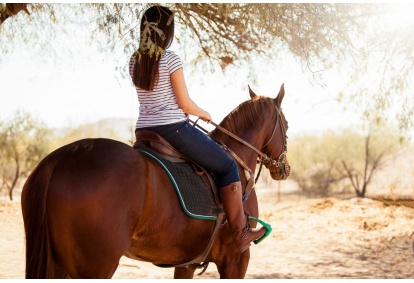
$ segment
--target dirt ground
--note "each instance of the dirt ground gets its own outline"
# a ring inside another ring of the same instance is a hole
[[[382,202],[369,199],[355,199],[342,200],[334,198],[306,199],[295,196],[283,196],[279,202],[275,189],[258,188],[258,193],[261,218],[272,225],[274,231],[265,241],[251,248],[251,259],[246,278],[284,279],[291,278],[299,279],[304,278],[414,278],[414,209],[404,206],[387,205]],[[1,200],[0,207],[1,236],[0,241],[0,279],[24,278],[24,233],[20,207],[20,203]],[[146,279],[173,278],[173,269],[156,267],[149,263],[136,261],[123,257],[113,278],[120,279],[135,279],[142,278]],[[220,277],[214,264],[210,264],[206,272],[200,276],[195,275],[195,279],[214,279]]]

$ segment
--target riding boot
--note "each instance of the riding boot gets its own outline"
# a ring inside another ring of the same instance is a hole
[[[250,246],[252,241],[259,239],[267,232],[265,227],[258,229],[251,229],[248,224],[248,220],[244,212],[242,200],[242,191],[240,182],[236,182],[231,184],[224,187],[220,188],[220,192],[223,205],[227,220],[233,234],[233,238],[236,244],[239,248],[241,253],[245,251]]]

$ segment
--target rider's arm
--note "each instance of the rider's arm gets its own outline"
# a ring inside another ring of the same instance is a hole
[[[174,72],[170,75],[172,86],[176,96],[178,103],[179,107],[186,113],[192,115],[200,117],[203,121],[211,121],[211,117],[209,113],[197,106],[197,105],[190,97],[186,85],[184,77],[183,69],[181,68]]]

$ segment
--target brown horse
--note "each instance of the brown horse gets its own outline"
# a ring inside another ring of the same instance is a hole
[[[183,212],[175,191],[168,176],[156,161],[123,143],[107,139],[83,139],[61,147],[44,158],[29,177],[24,186],[21,201],[26,237],[26,278],[111,278],[116,270],[122,255],[159,265],[176,266],[193,259],[203,252],[214,228],[214,221],[201,220],[189,217]],[[284,95],[284,85],[275,99],[255,95],[250,89],[252,99],[241,104],[226,117],[220,125],[259,150],[262,156],[270,156],[264,161],[274,180],[286,179],[289,173],[286,157],[286,138],[287,122],[280,108]],[[241,254],[233,241],[230,229],[225,223],[218,233],[210,251],[204,261],[215,263],[221,278],[244,278],[250,257],[249,249]],[[210,135],[227,145],[254,173],[259,153],[216,129]],[[259,215],[256,193],[253,189],[245,204],[245,210],[255,217]],[[187,267],[175,267],[174,278],[192,278],[195,270]],[[242,186],[246,186],[246,176],[241,172]],[[255,227],[257,223],[252,221],[251,226]]]

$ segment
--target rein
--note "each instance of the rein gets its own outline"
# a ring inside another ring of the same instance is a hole
[[[280,168],[289,176],[290,169],[286,161],[287,148],[286,139],[286,135],[285,128],[280,118],[282,110],[275,106],[276,110],[277,116],[274,128],[271,136],[269,139],[261,148],[263,148],[269,144],[273,138],[275,134],[278,124],[280,124],[284,141],[284,145],[283,150],[277,160],[273,159],[252,145],[221,126],[212,121],[209,122],[219,130],[256,152],[260,156],[257,156],[261,159],[257,161],[261,163],[256,179],[254,176],[250,168],[232,151],[225,145],[219,142],[222,146],[224,150],[228,151],[231,155],[244,169],[246,173],[246,177],[248,182],[243,199],[243,203],[246,201],[250,193],[258,179],[260,175],[263,163],[268,168],[271,166],[276,166]],[[197,124],[199,118],[194,122],[190,120],[194,125],[198,127],[206,133],[210,133],[209,132]]]
[[[217,124],[212,121],[210,123],[218,129],[226,134],[240,142],[254,151],[263,159],[269,161],[271,164],[272,160],[272,159],[262,152],[255,147],[244,140],[235,135],[226,129]],[[276,130],[277,121],[272,134],[272,135],[268,142],[264,145],[267,145],[273,137]],[[280,116],[276,117],[279,118],[279,117]],[[264,147],[263,145],[262,149]]]

